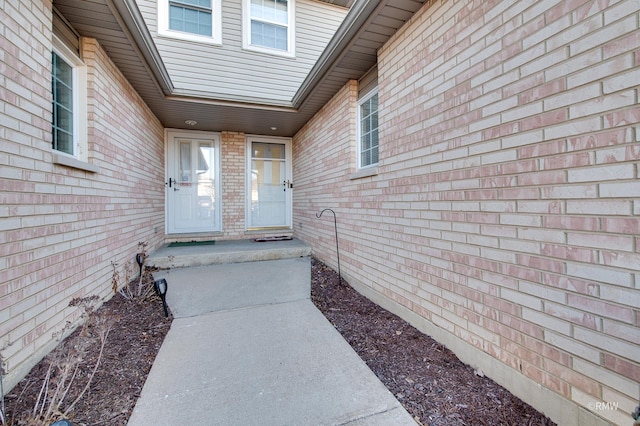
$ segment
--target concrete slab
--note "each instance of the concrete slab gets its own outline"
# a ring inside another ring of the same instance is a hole
[[[218,312],[192,317],[175,319],[159,353],[129,422],[129,426],[157,425],[341,425],[345,424],[362,425],[416,425],[411,417],[361,360],[348,344],[309,300],[304,300]]]
[[[177,268],[217,264],[271,260],[310,256],[312,248],[300,240],[295,238],[291,240],[266,242],[255,242],[251,240],[238,240],[218,241],[213,245],[170,247],[165,245],[149,255],[145,264],[150,267],[165,268]]]
[[[175,318],[159,352],[129,421],[128,426],[204,425],[415,425],[414,421],[310,300],[310,257],[185,268],[154,272],[154,278],[166,278],[169,284],[167,299]]]
[[[168,284],[167,301],[175,318],[187,317],[217,311],[306,299],[310,298],[310,262],[308,257],[302,258],[297,258],[256,262],[213,265],[154,272],[154,279],[166,278]]]

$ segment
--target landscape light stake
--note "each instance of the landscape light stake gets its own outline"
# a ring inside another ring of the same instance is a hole
[[[319,214],[317,212],[315,217],[320,218],[325,211],[329,211],[333,214],[334,220],[335,237],[336,245],[337,262],[339,279],[339,284],[342,284],[341,274],[340,267],[340,262],[339,253],[338,240],[337,223],[336,214],[332,209],[328,208],[322,210]]]
[[[155,287],[156,291],[161,298],[163,305],[165,316],[166,317],[168,317],[168,311],[166,301],[166,293],[168,288],[168,284],[166,280],[164,279],[160,279],[155,281]]]
[[[5,408],[4,391],[2,377],[2,370],[0,367],[0,396],[1,400],[0,413],[0,424],[4,426],[4,425],[8,424],[7,423],[5,419],[5,412],[6,412]],[[2,359],[0,355],[0,364]]]
[[[137,296],[141,296],[143,292],[142,290],[143,288],[143,274],[144,266],[145,254],[143,253],[138,253],[136,256],[136,262],[138,263],[140,271],[139,274],[139,279],[137,292]]]
[[[145,258],[143,253],[138,253],[136,256],[136,261],[139,266],[140,270],[140,276],[142,276],[142,268],[144,261]]]
[[[631,414],[631,415],[634,420],[633,426],[639,426],[640,424],[640,383],[639,386],[639,404]]]

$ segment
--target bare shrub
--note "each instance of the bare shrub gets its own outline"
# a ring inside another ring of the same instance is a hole
[[[121,279],[117,263],[112,261],[113,272],[112,279],[112,287],[114,294],[118,293],[128,300],[143,299],[153,296],[154,292],[154,288],[153,283],[145,279],[145,263],[147,256],[146,250],[147,242],[138,242],[139,251],[134,261],[125,263],[123,270],[124,272],[124,284],[121,284]],[[139,276],[137,282],[132,281],[134,262],[141,262]]]
[[[8,424],[24,426],[46,426],[57,420],[68,418],[77,404],[90,387],[93,378],[99,366],[107,339],[115,319],[103,316],[91,315],[99,302],[97,295],[73,300],[69,304],[81,308],[83,312],[84,321],[79,332],[79,338],[73,340],[73,344],[68,344],[65,340],[60,344],[64,350],[52,352],[45,360],[48,364],[48,368],[40,387],[37,398],[31,411],[21,413],[17,418],[11,419]],[[82,371],[80,367],[88,353],[90,347],[95,341],[99,342],[100,348],[91,372]],[[72,402],[68,402],[67,397],[72,386],[77,386],[78,382],[86,384]]]

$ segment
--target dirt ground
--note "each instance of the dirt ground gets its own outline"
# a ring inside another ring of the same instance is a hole
[[[312,259],[312,300],[420,425],[554,425],[550,420],[486,377],[477,376],[472,368],[459,361],[455,355],[396,316],[375,305],[346,285],[341,285],[335,272],[320,262]],[[74,425],[125,425],[139,396],[154,359],[170,326],[171,317],[165,319],[160,299],[156,296],[128,300],[118,294],[90,315],[86,326],[78,329],[32,370],[5,398],[8,425],[48,425],[66,411]],[[48,389],[48,399],[42,397],[34,415],[34,408],[42,389]],[[49,403],[56,389],[61,389],[53,404]],[[145,281],[150,287],[152,278],[146,275]],[[88,388],[87,383],[95,368],[95,372]],[[90,305],[92,300],[75,302]]]

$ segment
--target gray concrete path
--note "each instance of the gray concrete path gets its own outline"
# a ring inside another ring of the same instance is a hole
[[[175,318],[153,366],[129,422],[129,426],[155,425],[416,425],[411,417],[332,326],[310,301],[310,261],[308,257],[301,258],[183,268],[153,274],[156,279],[163,277],[169,282],[168,302]]]

